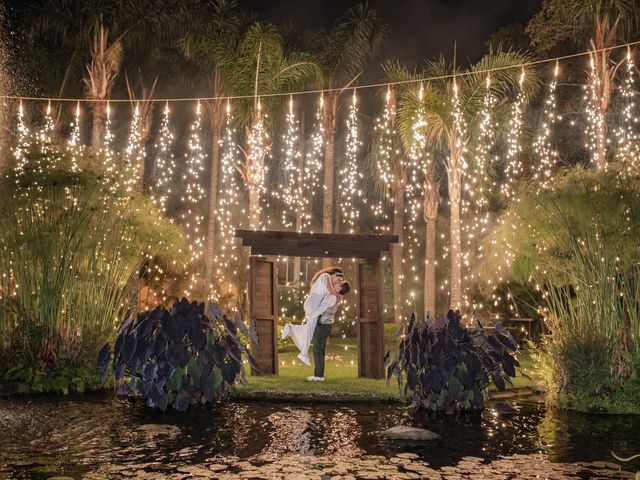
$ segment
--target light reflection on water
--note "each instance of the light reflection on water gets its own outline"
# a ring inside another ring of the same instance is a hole
[[[243,459],[258,454],[344,455],[358,457],[365,454],[391,456],[401,452],[414,452],[435,467],[456,464],[463,456],[475,456],[490,460],[502,455],[543,453],[553,461],[565,462],[611,460],[611,449],[625,456],[640,452],[640,417],[607,417],[546,410],[542,404],[530,402],[516,402],[514,411],[507,414],[491,405],[483,414],[454,418],[414,418],[409,409],[397,405],[337,404],[230,403],[215,409],[194,408],[187,413],[151,413],[141,405],[106,397],[86,397],[82,399],[39,398],[30,399],[0,399],[0,465],[36,457],[45,458],[78,474],[107,463],[131,467],[184,461],[195,465],[217,457],[233,455]],[[378,432],[399,424],[421,426],[441,434],[441,440],[427,445],[396,444],[380,438]],[[21,478],[42,478],[30,474]],[[632,463],[628,469],[640,468]]]

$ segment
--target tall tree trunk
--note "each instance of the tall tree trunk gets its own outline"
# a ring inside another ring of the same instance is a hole
[[[259,186],[249,185],[249,212],[250,230],[258,230],[260,223],[260,191]]]
[[[423,205],[423,214],[425,222],[425,267],[424,290],[424,318],[428,316],[435,317],[437,313],[436,306],[436,237],[437,217],[440,198],[439,195],[439,184],[436,180],[436,174],[434,165],[430,165],[426,176],[424,202]]]
[[[462,174],[459,163],[461,152],[456,143],[455,135],[452,135],[450,142],[450,164],[447,170],[450,204],[450,244],[451,266],[451,283],[450,287],[451,291],[450,305],[454,310],[460,308],[462,304],[462,260],[461,237],[461,223],[460,214],[461,204]]]
[[[338,94],[334,91],[330,91],[324,98],[324,109],[323,116],[325,135],[324,176],[323,191],[323,214],[322,233],[332,233],[333,215],[334,177],[334,153],[336,129],[336,119]],[[331,263],[331,259],[323,259],[323,267],[328,267]]]
[[[393,229],[393,234],[398,236],[398,243],[393,244],[391,252],[392,260],[393,294],[393,311],[395,323],[403,323],[401,296],[402,291],[403,269],[403,230],[404,224],[405,182],[403,180],[396,182],[394,194]]]
[[[92,140],[91,145],[94,150],[97,151],[101,148],[104,135],[104,130],[107,116],[106,111],[106,103],[104,102],[98,101],[92,104],[92,108],[93,112],[92,117]]]
[[[611,51],[605,49],[613,44],[615,29],[605,34],[600,24],[597,24],[594,37],[591,41],[592,52],[590,52],[591,61],[593,62],[593,68],[592,75],[596,76],[591,80],[595,82],[595,103],[594,107],[597,118],[597,122],[595,132],[595,149],[593,161],[598,169],[602,169],[606,167],[607,161],[607,117],[614,86],[613,78],[615,75],[616,68],[612,66],[610,56]]]
[[[205,276],[204,278],[206,293],[209,294],[213,285],[213,280],[215,249],[215,243],[217,212],[218,182],[219,176],[220,154],[220,142],[225,114],[225,110],[222,100],[213,100],[210,104],[210,122],[212,138],[211,155],[210,189],[207,228],[205,244]],[[214,97],[219,97],[223,95],[223,88],[222,79],[218,68],[214,71],[213,87]]]

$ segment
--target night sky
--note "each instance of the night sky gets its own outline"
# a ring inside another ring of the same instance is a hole
[[[419,65],[424,59],[436,57],[441,53],[450,58],[453,56],[453,44],[457,42],[457,59],[462,64],[466,58],[475,61],[486,52],[486,42],[489,36],[505,24],[514,23],[525,24],[541,7],[541,0],[370,0],[368,5],[379,10],[390,31],[378,59],[397,59],[410,66]],[[348,0],[244,0],[240,3],[257,13],[260,20],[280,24],[290,22],[301,29],[306,28],[330,27],[338,16],[359,1]],[[368,80],[374,80],[378,75],[374,66],[367,73]]]

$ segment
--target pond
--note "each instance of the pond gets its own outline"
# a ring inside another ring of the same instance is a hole
[[[482,414],[463,418],[415,419],[407,408],[396,405],[364,404],[309,404],[256,402],[250,403],[231,402],[215,409],[193,408],[187,413],[152,413],[136,402],[117,400],[108,394],[80,398],[34,397],[0,399],[0,478],[33,479],[58,478],[293,478],[456,478],[533,478],[533,471],[556,478],[588,478],[595,475],[606,478],[632,478],[631,474],[615,471],[611,450],[627,456],[640,452],[640,417],[598,416],[547,410],[543,404],[532,400],[520,400],[509,403],[516,410],[505,415],[501,404],[490,403]],[[441,439],[427,444],[402,444],[383,439],[378,434],[383,430],[399,424],[421,426],[440,434]],[[638,462],[624,465],[624,471],[640,469]]]

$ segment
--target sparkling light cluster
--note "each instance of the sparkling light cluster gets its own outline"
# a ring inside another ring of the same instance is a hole
[[[310,221],[309,200],[304,194],[303,187],[303,156],[300,150],[300,126],[298,118],[294,111],[292,97],[289,101],[289,109],[285,119],[286,130],[283,136],[283,143],[281,151],[283,160],[281,165],[282,181],[278,189],[274,194],[283,201],[284,207],[282,214],[282,225],[286,228],[294,227],[299,232]]]
[[[590,68],[589,81],[585,88],[585,93],[584,98],[586,105],[585,110],[587,117],[585,124],[585,138],[586,142],[585,146],[591,153],[592,162],[599,168],[607,163],[603,155],[606,157],[606,149],[603,148],[606,144],[606,120],[600,108],[602,83],[597,71],[594,59],[592,54],[590,60]]]
[[[140,176],[142,169],[142,162],[144,162],[145,150],[144,146],[141,141],[141,119],[139,105],[136,103],[131,121],[129,134],[124,156],[125,166],[124,172],[125,172],[124,184],[126,185],[126,191],[131,192],[139,186],[141,181]]]
[[[196,107],[196,114],[192,124],[188,144],[188,149],[185,155],[186,165],[183,176],[185,183],[185,190],[181,200],[183,204],[182,223],[187,232],[188,247],[192,263],[202,259],[203,253],[204,239],[202,207],[204,203],[205,193],[203,185],[204,155],[201,139],[201,105],[199,101]]]
[[[175,169],[176,168],[173,150],[173,146],[175,138],[170,126],[170,109],[167,101],[163,114],[163,117],[160,129],[158,141],[155,145],[156,149],[155,168],[154,172],[155,180],[152,190],[152,197],[154,202],[161,212],[166,213],[167,209],[167,203],[172,191],[171,191]]]
[[[630,48],[628,48],[626,59],[626,65],[624,82],[621,88],[621,94],[623,105],[622,113],[618,127],[615,132],[618,146],[617,153],[617,158],[626,163],[631,168],[637,166],[640,158],[640,147],[636,125],[638,121],[635,102],[635,79],[634,75],[635,65],[631,53]]]
[[[361,145],[358,117],[357,98],[354,90],[352,102],[346,122],[346,148],[344,165],[340,172],[340,195],[337,202],[341,210],[341,218],[342,224],[346,226],[349,233],[354,233],[358,226],[360,214],[360,209],[357,203],[362,194],[360,184],[362,180],[362,173],[358,165],[358,155]]]
[[[523,165],[521,157],[522,148],[521,141],[523,122],[523,116],[524,102],[525,98],[523,88],[525,77],[525,72],[523,68],[520,76],[519,85],[519,89],[515,100],[512,105],[508,127],[507,148],[506,155],[505,178],[502,185],[502,192],[504,197],[509,200],[515,200],[515,193],[516,182],[523,172]]]
[[[258,99],[255,115],[255,118],[247,139],[247,146],[248,152],[245,152],[245,161],[240,170],[244,181],[249,192],[250,204],[249,210],[250,228],[253,230],[259,230],[263,225],[261,198],[265,192],[265,181],[267,173],[267,167],[265,159],[269,152],[268,135],[265,129],[263,115],[261,111],[261,104]]]
[[[540,187],[546,187],[552,178],[553,170],[556,164],[558,154],[553,145],[552,140],[552,134],[555,123],[560,119],[556,113],[556,93],[557,81],[559,70],[559,66],[556,62],[553,78],[549,85],[544,104],[543,120],[538,133],[533,143],[533,148],[539,159],[539,164],[538,169],[533,172],[533,178],[540,181]]]
[[[235,230],[241,225],[238,216],[238,211],[241,200],[240,191],[238,156],[239,152],[236,142],[236,133],[232,127],[233,119],[229,103],[227,104],[224,131],[220,141],[221,162],[220,169],[220,181],[221,189],[218,200],[217,217],[221,239],[219,243],[220,247],[216,253],[217,274],[237,275],[237,270],[229,271],[232,265],[237,266],[238,256],[235,238]],[[231,288],[231,281],[226,284]]]

